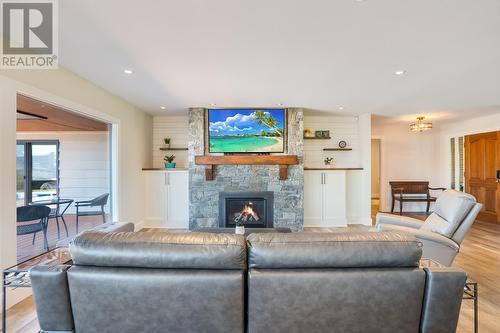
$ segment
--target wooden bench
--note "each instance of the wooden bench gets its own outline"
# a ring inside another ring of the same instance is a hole
[[[403,212],[403,202],[427,202],[426,212],[428,215],[429,211],[431,202],[435,202],[437,198],[433,196],[431,196],[430,191],[433,190],[440,190],[444,191],[447,188],[435,188],[429,187],[429,181],[390,181],[392,201],[391,212],[393,214],[395,205],[395,201],[399,201],[400,205],[400,216]]]

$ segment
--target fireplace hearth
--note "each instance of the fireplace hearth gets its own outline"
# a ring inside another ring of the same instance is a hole
[[[262,192],[220,192],[219,197],[219,227],[226,228],[235,227],[239,223],[248,228],[273,228],[273,216],[274,194],[270,191],[264,191]]]

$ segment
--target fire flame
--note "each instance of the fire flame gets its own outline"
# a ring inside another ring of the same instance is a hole
[[[259,221],[260,219],[258,215],[253,209],[250,202],[250,204],[246,204],[239,214],[235,217],[234,221],[237,222],[247,222],[248,220],[253,218],[255,221]]]

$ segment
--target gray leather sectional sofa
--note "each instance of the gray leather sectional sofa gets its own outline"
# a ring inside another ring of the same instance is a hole
[[[343,332],[421,332],[428,333],[455,332],[466,274],[455,268],[418,268],[423,246],[414,237],[394,232],[329,234],[301,233],[277,234],[252,234],[246,239],[242,236],[228,234],[143,232],[135,233],[100,233],[86,232],[77,237],[70,246],[74,265],[49,269],[43,266],[35,267],[31,273],[35,301],[41,329],[47,332],[121,332]]]

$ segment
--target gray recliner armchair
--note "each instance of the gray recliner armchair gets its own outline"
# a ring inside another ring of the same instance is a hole
[[[475,197],[469,194],[452,190],[446,190],[437,200],[435,206],[435,211],[423,222],[417,219],[384,213],[377,214],[376,221],[376,226],[378,230],[393,230],[402,231],[410,233],[420,240],[423,244],[423,253],[422,257],[432,259],[446,266],[450,266],[460,249],[460,245],[482,208],[482,204],[476,202]]]

